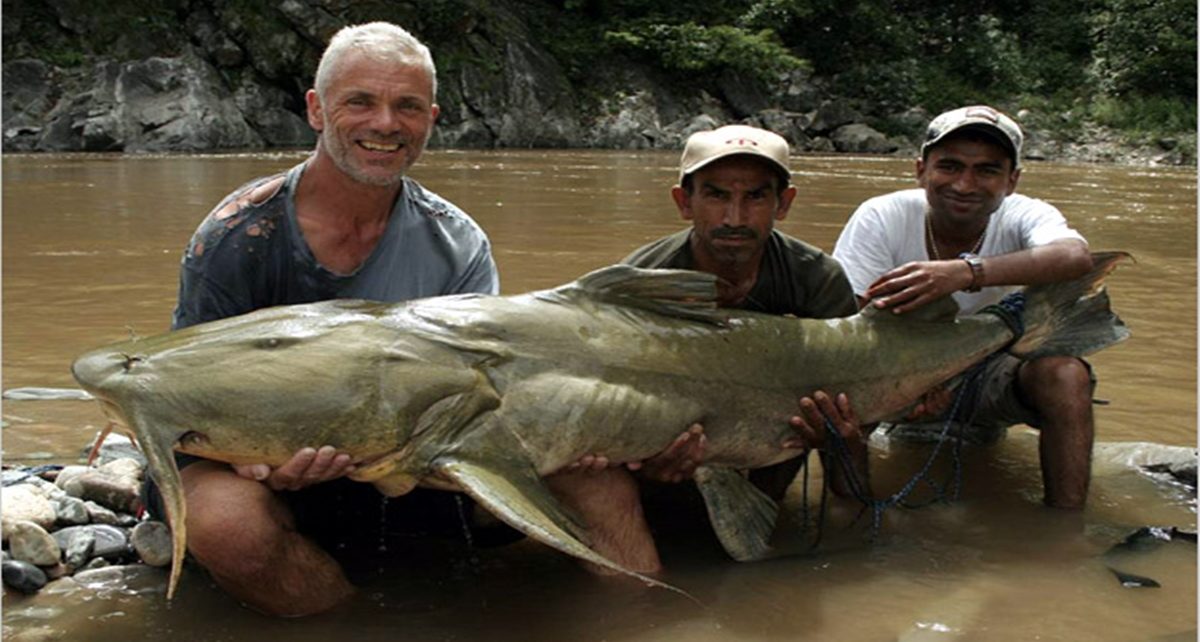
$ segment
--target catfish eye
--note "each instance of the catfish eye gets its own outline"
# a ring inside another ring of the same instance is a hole
[[[274,337],[264,339],[259,340],[255,343],[255,347],[261,349],[276,349],[286,347],[296,342],[295,339]]]

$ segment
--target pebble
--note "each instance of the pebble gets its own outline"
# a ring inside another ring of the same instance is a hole
[[[0,485],[7,487],[23,482],[33,475],[30,471],[19,469],[9,469],[0,473]]]
[[[94,531],[90,529],[77,529],[71,537],[63,538],[68,540],[64,546],[60,541],[60,546],[64,552],[64,560],[70,567],[79,568],[85,566],[90,559],[92,559],[96,540]]]
[[[58,563],[61,558],[61,550],[56,540],[41,525],[28,521],[19,521],[12,524],[9,540],[9,550],[14,559],[24,561],[41,566],[50,566]]]
[[[146,465],[144,461],[126,457],[122,457],[103,464],[97,469],[113,475],[122,480],[136,485],[142,477]]]
[[[140,506],[140,486],[137,481],[99,469],[94,469],[81,474],[65,483],[63,489],[69,495],[87,500],[91,500],[117,511],[135,513]]]
[[[95,541],[92,553],[93,557],[119,558],[129,554],[129,542],[127,534],[121,529],[114,526],[102,524],[89,524],[91,525],[68,527],[57,531],[52,535],[61,548],[67,548],[72,540],[80,530],[89,530]]]
[[[72,573],[73,568],[61,562],[51,566],[46,566],[42,568],[48,580],[53,580],[68,576]]]
[[[171,562],[173,551],[170,531],[166,524],[153,520],[143,522],[134,527],[131,534],[131,542],[142,561],[148,565],[157,567],[165,566]]]
[[[84,501],[73,497],[65,496],[50,501],[55,510],[58,524],[67,525],[79,525],[89,523],[90,519],[87,507]]]
[[[94,590],[114,589],[138,592],[146,588],[163,590],[162,571],[138,564],[131,565],[112,565],[102,568],[77,572],[72,578],[80,585]]]
[[[71,465],[63,468],[59,473],[55,481],[55,485],[59,488],[65,490],[66,484],[80,475],[90,470],[90,467],[81,465]]]
[[[89,521],[94,524],[100,524],[117,525],[120,520],[117,513],[93,501],[85,501],[84,504],[89,516]]]
[[[0,520],[3,524],[2,529],[3,539],[8,540],[11,534],[12,525],[22,521],[32,522],[44,528],[52,527],[57,517],[53,506],[43,493],[30,484],[21,484],[14,486],[6,487],[0,490]]]
[[[2,398],[8,400],[93,400],[93,396],[83,390],[77,389],[42,387],[22,387],[7,390],[3,392]]]
[[[111,565],[111,562],[102,557],[95,557],[86,564],[79,568],[79,571],[85,571],[98,569],[107,567]]]
[[[47,583],[48,579],[44,572],[35,565],[22,561],[13,560],[0,563],[0,570],[4,584],[18,591],[25,593],[35,593]]]

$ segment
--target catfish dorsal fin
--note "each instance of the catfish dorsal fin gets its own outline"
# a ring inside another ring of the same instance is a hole
[[[612,265],[589,273],[572,282],[548,291],[536,293],[543,300],[565,299],[575,302],[586,299],[636,308],[660,314],[719,325],[725,324],[725,315],[718,311],[717,302],[716,276],[708,273],[686,270],[647,269],[624,265]]]
[[[870,302],[860,311],[863,317],[877,320],[890,319],[900,321],[915,321],[926,322],[951,321],[956,318],[960,310],[952,296],[945,296],[919,308],[900,314],[894,314],[890,308],[877,308]]]

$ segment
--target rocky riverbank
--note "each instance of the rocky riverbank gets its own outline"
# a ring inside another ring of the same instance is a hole
[[[3,485],[0,510],[4,548],[1,565],[4,589],[33,594],[56,580],[80,583],[121,581],[126,575],[141,573],[140,567],[165,567],[172,561],[171,532],[165,524],[145,517],[138,494],[146,468],[145,460],[126,438],[109,438],[99,452],[95,466],[45,464],[37,467],[5,467],[1,475]]]
[[[253,12],[240,4],[213,0],[182,3],[173,13],[139,18],[133,28],[112,26],[113,17],[84,11],[71,2],[42,0],[6,10],[2,135],[4,152],[117,151],[128,152],[201,151],[309,147],[315,139],[304,118],[302,94],[309,85],[324,42],[339,27],[361,19],[346,2],[285,0],[267,12]],[[766,127],[786,137],[796,152],[913,155],[930,114],[919,108],[897,111],[835,95],[830,80],[801,69],[779,72],[771,82],[730,74],[692,83],[666,75],[635,60],[610,60],[596,66],[595,80],[581,86],[537,35],[518,3],[494,3],[470,12],[471,19],[452,24],[452,39],[434,40],[440,29],[429,17],[404,3],[380,16],[409,26],[430,42],[439,66],[441,119],[430,145],[438,147],[678,149],[691,132],[735,121]],[[1016,113],[1028,132],[1027,157],[1033,159],[1161,165],[1195,164],[1194,144],[1175,138],[1132,141],[1113,131],[1087,126],[1065,135],[1057,124],[1065,114]],[[119,17],[126,3],[116,3],[112,11]]]

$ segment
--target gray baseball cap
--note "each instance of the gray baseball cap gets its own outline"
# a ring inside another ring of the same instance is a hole
[[[1008,116],[989,106],[977,105],[955,109],[941,114],[930,122],[921,151],[922,156],[952,133],[966,129],[977,131],[992,138],[1008,152],[1013,162],[1013,169],[1019,168],[1023,142],[1023,134],[1018,124]]]

